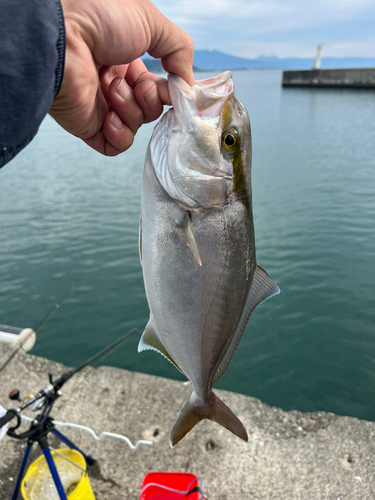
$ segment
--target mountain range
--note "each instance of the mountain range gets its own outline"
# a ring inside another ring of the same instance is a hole
[[[314,58],[284,58],[261,56],[254,59],[243,58],[223,53],[215,50],[211,51],[207,50],[196,50],[194,54],[194,71],[205,70],[247,69],[311,69],[313,66]],[[346,58],[322,57],[321,68],[346,68],[375,67],[375,58],[346,57]],[[145,55],[142,59],[150,71],[161,71],[162,69],[160,61]]]

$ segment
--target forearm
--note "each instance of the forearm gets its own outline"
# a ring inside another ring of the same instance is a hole
[[[32,140],[59,90],[62,81],[64,65],[65,43],[64,24],[61,7],[59,0],[0,0],[1,15],[0,22],[0,167],[10,160]]]

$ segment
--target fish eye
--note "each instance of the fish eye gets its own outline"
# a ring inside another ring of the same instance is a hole
[[[222,141],[223,145],[228,152],[232,152],[236,150],[239,144],[239,137],[237,131],[233,129],[230,130],[225,132],[223,135]]]
[[[227,134],[224,140],[226,146],[230,147],[234,145],[236,141],[235,137],[231,134]]]

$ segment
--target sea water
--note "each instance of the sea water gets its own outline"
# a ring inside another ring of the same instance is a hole
[[[253,203],[257,260],[281,288],[281,294],[267,301],[255,310],[232,362],[217,387],[258,397],[270,405],[306,411],[323,410],[375,420],[375,294],[375,91],[342,89],[281,89],[281,71],[238,71],[233,74],[236,94],[249,110],[253,139]],[[16,159],[0,170],[0,323],[33,328],[74,284],[78,286],[39,332],[33,353],[75,366],[149,317],[138,253],[138,233],[142,171],[147,144],[153,128],[152,124],[141,128],[131,149],[116,158],[106,158],[91,150],[81,141],[69,135],[47,117],[35,139]],[[184,378],[169,362],[155,352],[137,353],[138,334],[107,358],[104,363],[133,370],[180,379]],[[214,73],[198,73],[196,78],[206,78]]]

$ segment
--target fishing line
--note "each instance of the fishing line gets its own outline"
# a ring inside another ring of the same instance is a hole
[[[37,325],[34,331],[37,333],[44,325],[55,313],[65,301],[81,283],[81,282],[76,286],[71,286],[71,287],[68,292],[63,295],[47,313]],[[84,278],[87,279],[87,277]]]
[[[68,292],[64,293],[64,294],[54,305],[41,320],[36,326],[33,330],[36,334],[45,324],[56,312],[61,306],[76,289],[83,284],[90,274],[94,274],[100,270],[97,270],[92,273],[88,272],[75,286],[71,286]],[[20,350],[25,344],[30,337],[31,333],[24,338],[6,360],[0,368],[0,374],[17,354]]]
[[[125,334],[125,335],[121,337],[105,348],[96,355],[92,357],[80,366],[77,371],[82,369],[86,366],[101,358],[101,363],[105,359],[110,355],[112,350],[116,350],[119,346],[129,338],[140,330],[145,328],[147,321],[139,325]],[[76,378],[75,381],[70,389],[71,393],[75,393],[79,385],[89,372],[84,373],[81,379]],[[108,433],[104,433],[99,436],[99,441],[103,435],[109,435]],[[98,362],[97,364],[92,366],[96,369],[99,365]],[[132,446],[128,443],[128,444],[133,450]],[[118,437],[117,436],[110,436],[112,437]],[[93,438],[97,439],[94,435]]]
[[[59,379],[54,382],[54,386],[56,391],[72,377],[93,362],[114,349],[118,347],[118,346],[140,330],[145,328],[148,321],[146,321],[129,331],[124,335],[110,344],[94,355],[88,359],[83,363],[76,368],[74,368],[62,375]],[[81,380],[76,380],[76,383],[73,387],[73,392],[78,385],[83,381]],[[84,378],[87,374],[82,377]]]
[[[100,361],[91,365],[95,368],[99,367],[99,365],[103,363],[105,359],[107,359],[119,346],[119,344],[114,347],[112,352],[109,351],[107,352],[102,356],[101,357]],[[137,331],[142,328],[143,328],[147,325],[147,321],[143,323],[138,328],[137,326]],[[135,333],[137,332],[135,332],[130,335],[124,341]],[[130,332],[127,334],[126,334],[127,336]]]
[[[81,370],[85,367],[90,364],[94,361],[106,354],[110,351],[118,347],[122,343],[126,341],[129,338],[147,325],[148,321],[146,321],[129,331],[124,335],[118,339],[113,342],[98,353],[91,357],[86,361],[78,367],[73,370],[74,374]]]
[[[41,320],[34,329],[35,333],[39,331],[56,312],[72,293],[88,279],[89,275],[95,275],[102,269],[97,269],[90,272],[87,272],[85,276],[79,281],[77,285],[70,287],[69,291],[64,294],[54,305]],[[97,354],[92,357],[82,365],[76,369],[75,373],[105,354],[107,354],[104,359],[109,355],[109,351],[115,349],[123,342],[142,328],[146,327],[147,321],[146,321],[112,343]],[[0,374],[12,360],[30,337],[28,334],[6,360],[0,368]]]
[[[16,355],[22,347],[23,346],[25,341],[29,338],[29,334],[24,340],[13,352],[7,359],[0,368],[0,373],[3,371],[10,362]]]

